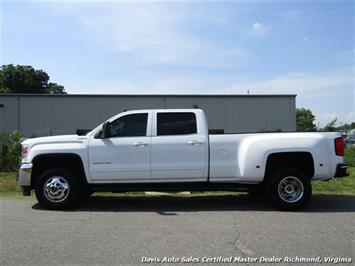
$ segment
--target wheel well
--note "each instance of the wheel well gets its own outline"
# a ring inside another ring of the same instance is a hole
[[[75,154],[45,154],[43,155],[39,155],[35,157],[32,161],[33,165],[31,181],[31,187],[33,188],[35,185],[37,180],[41,174],[45,171],[53,168],[62,167],[69,170],[75,174],[79,178],[83,185],[87,185],[87,181],[82,161],[79,155]]]
[[[269,155],[267,159],[265,175],[265,179],[266,178],[270,177],[272,173],[281,168],[296,168],[302,171],[310,178],[312,178],[314,174],[314,163],[312,155],[308,152],[283,152],[281,153],[274,153]]]

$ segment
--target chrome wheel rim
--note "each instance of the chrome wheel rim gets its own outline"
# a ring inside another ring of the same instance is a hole
[[[302,197],[304,193],[304,187],[302,183],[297,177],[291,176],[287,176],[280,181],[278,187],[278,193],[280,198],[284,201],[288,203],[294,203],[300,200]]]
[[[46,198],[47,199],[52,202],[58,203],[63,201],[67,198],[69,194],[70,188],[68,181],[64,178],[59,176],[53,176],[46,181],[43,187],[44,194]]]

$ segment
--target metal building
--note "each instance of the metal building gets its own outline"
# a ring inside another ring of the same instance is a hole
[[[0,94],[0,131],[7,131],[20,130],[25,137],[65,134],[75,134],[76,129],[92,129],[110,117],[125,110],[142,109],[173,108],[202,108],[206,113],[210,129],[224,129],[225,133],[261,132],[270,131],[296,131],[295,102],[296,95],[167,95],[75,95],[15,94]]]

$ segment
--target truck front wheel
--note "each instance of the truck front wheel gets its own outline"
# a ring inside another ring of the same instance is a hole
[[[280,209],[285,210],[294,210],[299,209],[305,206],[309,200],[312,193],[312,189],[310,179],[306,174],[299,170],[294,168],[285,168],[277,171],[269,178],[266,184],[266,194],[274,206]]]
[[[80,195],[80,185],[77,179],[73,173],[64,168],[54,168],[46,171],[41,175],[37,181],[35,188],[35,192],[37,199],[42,206],[49,209],[63,209],[67,208],[78,200],[78,198]]]

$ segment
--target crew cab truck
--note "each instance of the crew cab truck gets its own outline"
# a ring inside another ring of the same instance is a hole
[[[123,112],[111,118],[85,135],[56,136],[27,139],[22,144],[22,158],[18,173],[18,183],[22,189],[23,195],[28,196],[33,188],[40,204],[49,209],[60,209],[67,208],[81,198],[86,197],[97,191],[125,192],[130,191],[212,191],[217,190],[263,192],[273,205],[281,209],[294,210],[302,207],[309,201],[312,191],[311,180],[328,180],[334,177],[346,176],[347,165],[343,163],[344,142],[339,133],[269,133],[247,134],[209,134],[205,112],[199,109],[162,109],[160,110],[138,110]]]

